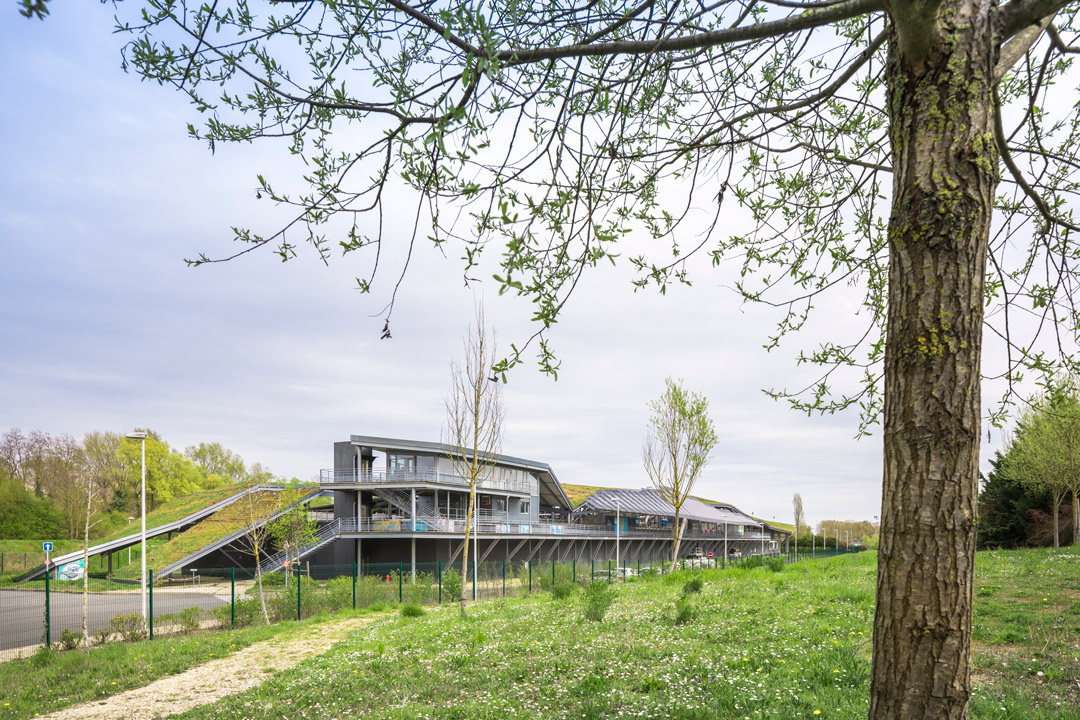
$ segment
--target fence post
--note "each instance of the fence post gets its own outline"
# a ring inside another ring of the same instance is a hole
[[[399,603],[403,602],[403,562],[399,561]]]
[[[505,599],[506,595],[506,562],[505,558],[502,562],[502,595]]]
[[[236,567],[231,567],[231,596],[230,603],[231,625],[235,628],[235,581]]]
[[[610,584],[611,580],[611,560],[609,557],[608,564],[608,569],[607,567],[608,573],[608,581]]]
[[[576,557],[572,561],[572,580],[573,584],[577,585],[576,576]]]
[[[352,609],[355,610],[356,608],[356,592],[357,572],[358,568],[357,563],[354,562],[352,565]]]
[[[439,604],[442,605],[442,563],[440,560],[438,563],[438,592]]]
[[[149,616],[148,620],[149,626],[149,639],[152,640],[154,632],[153,611],[153,582],[154,574],[152,569],[148,571],[148,612]]]
[[[45,580],[45,631],[46,647],[51,647],[51,614],[50,599],[49,578],[51,571],[50,567],[46,567]]]
[[[529,592],[531,595],[533,586],[532,581],[532,565],[531,560],[527,562],[529,570],[529,587],[528,585]]]
[[[590,582],[595,582],[595,560],[594,558],[590,560],[591,570]]]
[[[553,558],[552,563],[552,588],[554,589],[556,582],[556,562]]]
[[[301,620],[301,598],[302,594],[301,590],[302,580],[302,574],[298,566],[297,573],[297,579],[296,583],[297,593],[297,620]],[[310,570],[309,575],[310,577]]]

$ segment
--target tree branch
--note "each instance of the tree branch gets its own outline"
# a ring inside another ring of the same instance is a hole
[[[1011,37],[1027,26],[1038,23],[1041,19],[1055,14],[1068,4],[1071,0],[1014,0],[1000,10],[1001,37],[1003,41]]]
[[[1051,24],[1056,13],[1051,13],[1035,24],[1026,26],[1016,33],[1001,49],[999,60],[994,70],[994,84],[998,83],[1011,68],[1024,56],[1039,37]]]

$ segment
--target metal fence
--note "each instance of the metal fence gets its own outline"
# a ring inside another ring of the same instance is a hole
[[[528,562],[506,561],[468,563],[462,577],[462,563],[365,563],[361,565],[299,565],[287,574],[281,571],[263,574],[260,584],[251,569],[199,569],[155,579],[151,570],[146,589],[146,618],[143,622],[143,589],[137,582],[91,577],[86,602],[87,629],[92,643],[215,627],[233,627],[262,621],[264,616],[271,622],[309,617],[321,613],[399,603],[430,605],[457,602],[463,593],[468,601],[525,595],[569,583],[584,584],[597,580],[616,581],[669,572],[670,561],[658,559],[617,562],[611,558],[605,560]],[[77,641],[82,630],[84,605],[83,580],[62,581],[46,579],[0,585],[0,660],[27,655],[43,645]],[[683,558],[676,569],[689,570],[771,562],[795,562],[794,552],[770,556],[753,555],[743,558]],[[831,557],[851,550],[816,551],[814,558]],[[799,561],[812,559],[808,553],[799,553]]]

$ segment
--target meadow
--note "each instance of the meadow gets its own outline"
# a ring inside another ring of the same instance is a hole
[[[613,603],[598,623],[586,619],[588,593],[580,589],[470,604],[468,617],[462,620],[453,605],[393,614],[355,633],[328,652],[278,674],[259,687],[178,716],[189,720],[257,719],[416,718],[471,720],[514,718],[723,718],[863,718],[867,714],[875,567],[872,553],[792,564],[777,572],[767,568],[682,571],[658,577],[633,578],[612,588]],[[972,718],[999,720],[1080,720],[1080,549],[980,553],[977,562]],[[117,644],[107,665],[87,661],[64,669],[65,681],[108,695],[122,677],[149,679],[140,663],[160,666],[160,650],[152,656],[147,643]],[[7,690],[33,701],[17,672],[4,673]],[[29,717],[34,707],[20,703],[20,712],[0,716]],[[237,640],[224,632],[216,642],[225,648]],[[97,667],[110,667],[117,676],[105,677]],[[79,671],[95,677],[76,681]]]

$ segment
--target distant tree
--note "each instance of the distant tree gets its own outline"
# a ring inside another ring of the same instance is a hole
[[[25,539],[46,540],[63,537],[67,537],[64,518],[50,498],[36,496],[22,481],[10,477],[0,468],[0,539]]]
[[[90,636],[88,623],[89,605],[89,553],[91,528],[103,520],[110,487],[111,462],[104,460],[110,451],[108,440],[100,435],[89,434],[84,440],[84,445],[79,449],[76,462],[77,469],[73,476],[77,487],[84,501],[82,544],[83,556],[82,631],[84,649],[88,653],[90,645]],[[98,457],[90,457],[85,448],[90,446],[92,454],[96,453]],[[115,458],[115,447],[113,447],[111,460]]]
[[[1049,494],[1053,521],[1053,546],[1060,547],[1059,517],[1061,505],[1069,494],[1080,490],[1080,393],[1073,382],[1067,381],[1058,384],[1052,384],[1017,419],[1018,432],[1012,438],[1006,452],[1006,468],[1008,473],[1034,492],[1044,492]],[[1078,537],[1074,527],[1073,538]]]
[[[21,482],[28,488],[40,495],[43,494],[44,465],[49,452],[51,440],[47,434],[32,430],[28,435],[23,435],[19,428],[11,428],[0,439],[0,463],[6,470],[9,476]]]
[[[244,476],[244,480],[247,482],[262,484],[273,482],[276,479],[273,473],[259,462],[255,462],[249,467]]]
[[[188,446],[183,453],[191,461],[206,475],[216,475],[231,482],[240,482],[244,479],[246,472],[244,461],[238,454],[224,447],[219,442],[207,443],[203,442],[195,446]]]
[[[504,413],[500,383],[491,370],[497,359],[496,345],[493,338],[488,336],[483,309],[482,304],[476,308],[475,325],[470,328],[464,340],[463,358],[451,362],[452,389],[445,401],[446,423],[443,433],[443,446],[456,474],[468,483],[469,494],[462,562],[462,584],[460,602],[461,616],[466,616],[466,580],[468,576],[468,556],[470,544],[470,534],[474,534],[474,520],[476,512],[476,490],[479,483],[491,476],[497,455],[501,448]]]
[[[793,510],[795,530],[795,538],[796,558],[798,553],[799,541],[799,527],[805,525],[805,520],[803,508],[803,502],[800,493],[795,493],[793,497]]]
[[[1011,474],[1008,457],[998,450],[990,461],[991,469],[987,477],[981,477],[981,491],[979,497],[978,545],[980,549],[1016,548],[1033,545],[1032,530],[1033,512],[1049,511],[1050,498],[1048,493],[1025,484]]]
[[[646,472],[660,496],[674,508],[674,533],[671,552],[672,570],[676,565],[685,522],[681,518],[681,508],[710,458],[709,454],[718,441],[712,421],[708,413],[708,401],[703,395],[683,389],[680,384],[667,377],[665,391],[658,400],[649,403],[652,414],[642,452]]]

